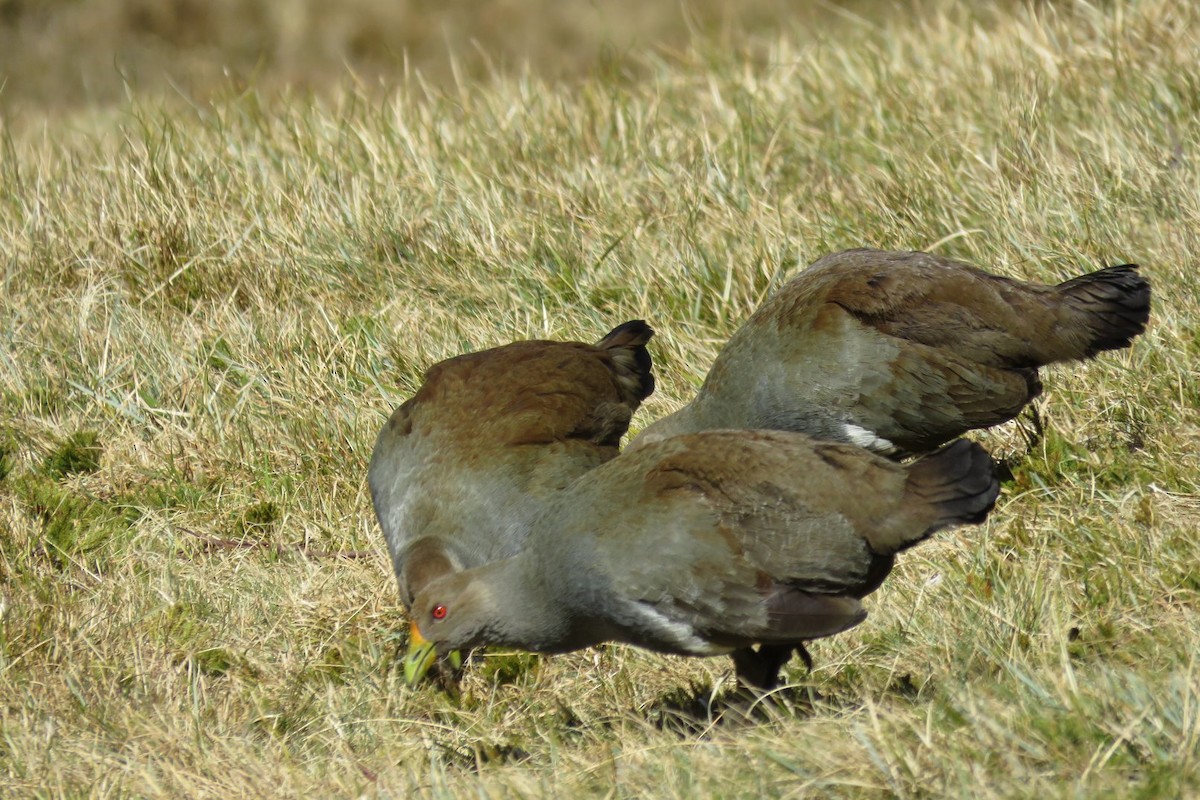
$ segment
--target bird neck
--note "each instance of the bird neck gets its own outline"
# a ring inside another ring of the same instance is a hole
[[[471,570],[472,576],[471,584],[480,593],[476,601],[488,610],[486,628],[486,644],[508,646],[539,652],[558,652],[576,647],[571,640],[571,612],[564,598],[555,596],[538,568],[538,562],[529,550],[515,556]]]

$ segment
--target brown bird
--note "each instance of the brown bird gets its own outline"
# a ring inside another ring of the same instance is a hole
[[[851,445],[817,441],[801,434],[771,431],[715,431],[676,437],[624,452],[551,497],[531,526],[526,547],[516,556],[438,578],[420,590],[412,608],[413,627],[406,673],[413,683],[443,650],[494,644],[545,652],[563,652],[609,641],[623,642],[664,652],[696,656],[732,653],[741,681],[768,689],[787,657],[807,640],[833,635],[856,625],[867,616],[859,601],[882,583],[898,553],[948,525],[983,522],[999,492],[992,459],[980,445],[963,440],[905,466]],[[768,659],[750,649],[756,643],[773,649]]]
[[[521,549],[529,524],[543,501],[580,475],[615,457],[634,410],[653,390],[652,362],[645,346],[654,331],[641,320],[621,324],[595,345],[575,342],[523,341],[449,359],[430,367],[417,394],[397,408],[378,435],[367,475],[374,507],[389,548],[403,603],[410,607],[413,597],[433,578],[514,555]]]
[[[925,253],[856,249],[822,257],[775,293],[740,327],[719,354],[697,396],[686,407],[648,426],[632,442],[637,446],[682,433],[706,430],[763,428],[799,431],[824,439],[854,443],[895,458],[928,451],[971,430],[1012,420],[1042,389],[1037,368],[1055,362],[1088,359],[1105,350],[1125,348],[1147,327],[1151,287],[1132,264],[1109,267],[1051,286],[993,275],[964,263]]]

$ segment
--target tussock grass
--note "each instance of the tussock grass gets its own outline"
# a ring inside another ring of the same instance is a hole
[[[1198,294],[1192,254],[1200,250],[1196,112],[1200,106],[1200,20],[1190,7],[1159,0],[982,12],[934,2],[881,21],[851,14],[718,45],[700,38],[674,56],[640,55],[641,80],[600,72],[565,85],[526,73],[439,90],[411,77],[378,96],[348,82],[334,93],[269,95],[239,85],[204,103],[140,96],[112,110],[79,111],[39,130],[5,117],[0,192],[0,778],[9,794],[47,796],[578,796],[1183,796],[1200,791],[1199,543]],[[1153,328],[1129,351],[1049,374],[1037,415],[980,437],[1013,464],[1014,477],[990,522],[907,553],[861,627],[813,647],[818,669],[755,710],[730,708],[731,669],[724,659],[682,660],[614,647],[543,659],[489,652],[456,694],[405,690],[395,668],[404,622],[364,482],[373,434],[434,360],[522,337],[596,338],[625,318],[650,319],[660,386],[635,426],[684,403],[726,337],[789,272],[828,251],[859,245],[931,249],[1016,276],[1055,281],[1110,262],[1139,261],[1156,286]]]

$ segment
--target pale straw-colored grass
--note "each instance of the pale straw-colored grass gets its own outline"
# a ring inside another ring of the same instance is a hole
[[[409,74],[380,94],[346,80],[336,92],[276,94],[235,86],[207,101],[137,93],[127,105],[50,115],[44,125],[6,116],[0,171],[0,465],[0,783],[11,796],[266,796],[943,797],[1182,797],[1200,792],[1200,568],[1200,453],[1196,252],[1200,251],[1200,17],[1185,4],[1157,0],[976,12],[937,2],[879,19],[830,12],[827,22],[636,56],[640,78],[600,70],[566,84],[519,72],[438,89]],[[1028,445],[1029,419],[980,436],[1016,473],[988,525],[949,533],[905,555],[860,628],[812,646],[818,668],[746,720],[705,721],[704,703],[730,708],[728,660],[680,660],[615,646],[543,659],[493,653],[470,669],[459,696],[404,688],[396,669],[404,622],[363,479],[374,432],[435,360],[523,337],[596,338],[626,318],[649,319],[660,388],[635,419],[635,428],[685,402],[729,333],[781,279],[823,253],[856,245],[931,249],[1019,277],[1054,281],[1106,264],[1137,260],[1154,283],[1153,327],[1131,350],[1046,374],[1042,437]]]

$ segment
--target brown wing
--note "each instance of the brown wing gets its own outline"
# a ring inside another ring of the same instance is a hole
[[[708,641],[732,648],[752,642],[791,642],[833,634],[862,620],[862,611],[856,600],[877,586],[895,553],[939,527],[986,513],[996,496],[990,461],[977,445],[964,442],[942,467],[925,467],[925,478],[910,480],[911,470],[853,446],[817,442],[798,434],[762,431],[718,431],[672,438],[627,452],[573,487],[553,528],[555,543],[539,540],[539,546],[553,547],[579,562],[574,569],[597,569],[607,575],[616,597],[657,614]],[[966,482],[971,501],[929,487]],[[668,649],[673,628],[664,622],[657,646]],[[985,463],[963,465],[963,449],[986,459]],[[987,471],[987,485],[979,486],[979,472]],[[639,629],[648,638],[654,631]]]
[[[812,280],[824,288],[824,301],[841,307],[867,325],[892,336],[948,351],[982,365],[999,368],[1034,368],[1058,361],[1087,358],[1104,349],[1127,346],[1131,338],[1144,330],[1149,311],[1150,287],[1131,264],[1108,268],[1056,285],[1038,284],[990,274],[968,264],[922,252],[896,252],[862,249],[833,254],[817,261],[796,280]]]
[[[448,445],[474,449],[579,439],[608,447],[616,447],[639,403],[653,391],[652,363],[644,346],[652,334],[648,326],[641,322],[627,323],[611,332],[599,345],[546,341],[519,342],[446,360],[430,368],[419,391],[398,410],[398,425],[444,441]]]
[[[927,451],[971,429],[991,426],[1013,418],[1041,389],[1036,368],[1055,361],[1086,358],[1102,350],[1125,346],[1146,327],[1151,289],[1132,264],[1108,268],[1053,286],[1016,281],[926,253],[853,250],[824,257],[780,289],[736,332],[717,359],[694,403],[647,428],[639,443],[683,432],[729,427],[797,430],[827,439],[855,442],[892,456]]]

